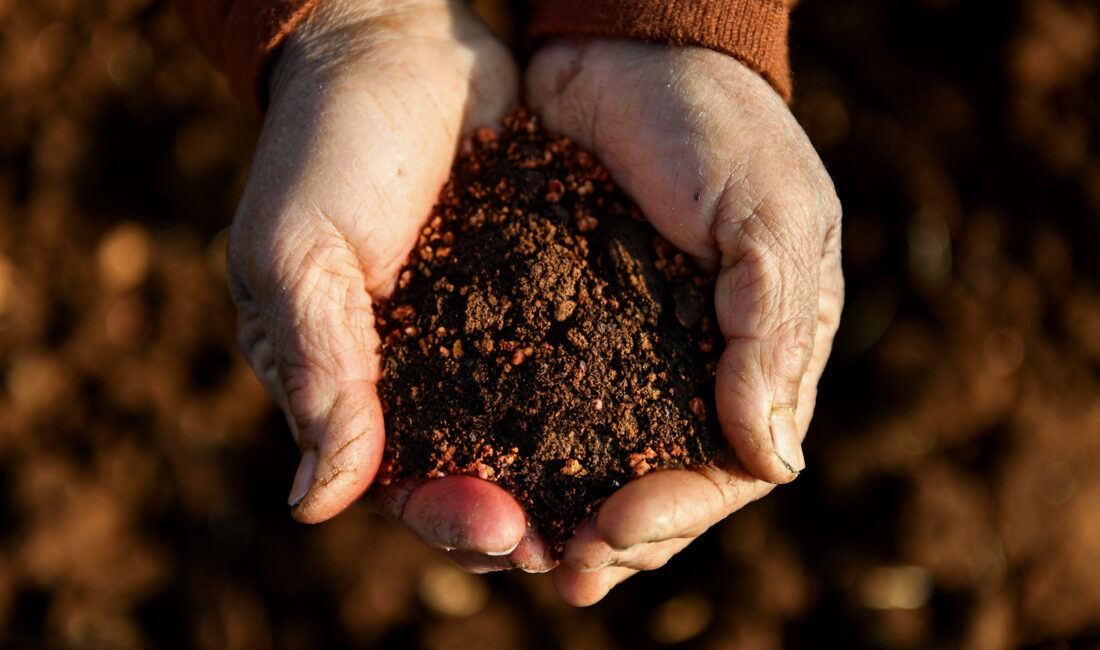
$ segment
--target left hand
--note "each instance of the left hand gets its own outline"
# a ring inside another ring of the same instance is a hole
[[[567,545],[563,562],[555,571],[556,589],[569,602],[583,606],[600,600],[612,587],[638,571],[659,567],[713,524],[795,476],[805,467],[801,446],[813,412],[817,387],[838,325],[843,298],[840,258],[840,207],[833,185],[811,144],[780,97],[761,77],[733,58],[705,49],[598,39],[552,41],[536,54],[527,71],[527,101],[549,130],[563,134],[594,153],[662,235],[702,264],[719,270],[715,299],[718,322],[727,342],[716,376],[716,405],[723,432],[736,451],[739,463],[723,468],[655,472],[624,486],[603,503],[596,519],[581,526]]]

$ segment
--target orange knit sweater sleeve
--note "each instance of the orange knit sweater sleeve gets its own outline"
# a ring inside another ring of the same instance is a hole
[[[784,98],[789,100],[791,84],[787,58],[788,6],[791,0],[602,0],[535,0],[529,32],[532,37],[567,36],[591,36],[631,38],[681,45],[700,45],[731,55],[763,75]],[[270,60],[280,44],[319,0],[174,0],[182,18],[208,56],[225,72],[236,95],[259,108],[265,101],[264,81]]]
[[[680,45],[698,45],[731,55],[759,73],[789,102],[791,90],[787,43],[789,3],[778,0],[537,0],[529,32],[534,37],[561,35],[631,38]]]

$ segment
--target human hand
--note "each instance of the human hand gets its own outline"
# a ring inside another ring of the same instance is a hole
[[[307,523],[329,519],[360,497],[374,481],[384,446],[384,423],[376,388],[381,366],[372,303],[388,294],[446,178],[462,133],[496,121],[516,103],[517,71],[509,53],[461,2],[444,0],[372,1],[324,0],[285,45],[272,71],[269,108],[248,180],[231,228],[228,257],[231,292],[239,311],[239,343],[244,354],[285,415],[302,455],[289,500],[296,518]],[[549,557],[538,539],[528,536],[524,511],[501,487],[468,476],[407,482],[372,490],[375,506],[400,520],[432,546],[455,549],[454,558],[474,569],[516,564],[546,570]]]
[[[718,322],[727,342],[715,377],[718,422],[739,458],[722,469],[659,471],[625,485],[603,503],[595,520],[583,524],[568,543],[562,565],[554,572],[557,589],[565,599],[580,606],[597,602],[616,584],[638,571],[659,567],[717,521],[797,476],[805,465],[801,447],[814,407],[817,383],[828,357],[844,298],[840,259],[840,206],[830,179],[808,139],[779,96],[760,76],[732,58],[706,49],[598,39],[551,41],[533,57],[526,75],[527,101],[549,130],[564,134],[595,154],[659,232],[673,244],[718,271],[715,299]]]

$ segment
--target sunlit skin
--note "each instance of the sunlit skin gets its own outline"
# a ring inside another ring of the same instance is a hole
[[[557,568],[541,539],[529,531],[523,511],[503,488],[468,476],[371,487],[381,460],[385,429],[376,389],[381,367],[371,304],[387,295],[447,174],[461,136],[482,124],[493,124],[518,103],[520,75],[508,52],[461,2],[398,3],[327,0],[291,38],[272,71],[269,107],[249,178],[231,230],[229,257],[231,289],[240,313],[240,347],[286,416],[303,457],[289,497],[296,519],[323,522],[367,494],[368,501],[470,570],[552,570],[561,597],[579,606],[595,602],[635,571],[657,568],[720,519],[795,477],[804,464],[801,447],[843,300],[839,252],[839,206],[829,178],[805,136],[780,98],[759,76],[730,57],[702,49],[600,40],[547,43],[531,62],[525,77],[526,101],[550,127],[595,152],[663,236],[719,271],[715,305],[727,345],[719,366],[716,395],[719,421],[738,459],[724,469],[654,472],[621,488],[574,534]]]

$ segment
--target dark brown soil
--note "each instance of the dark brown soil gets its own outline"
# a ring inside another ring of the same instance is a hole
[[[624,483],[653,469],[720,462],[724,445],[714,417],[714,371],[721,344],[712,327],[713,280],[655,232],[610,181],[606,170],[566,139],[545,134],[535,118],[521,111],[506,118],[500,137],[486,126],[467,142],[389,301],[379,307],[379,329],[383,338],[384,377],[380,387],[389,437],[382,479],[470,474],[500,483],[513,493],[550,543],[560,545],[596,504]]]

